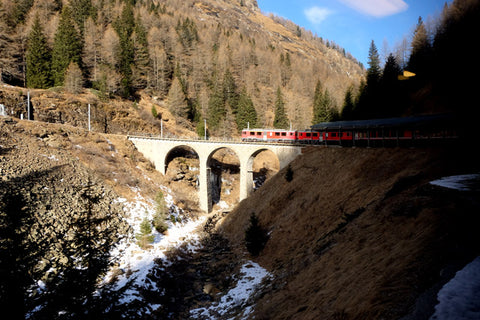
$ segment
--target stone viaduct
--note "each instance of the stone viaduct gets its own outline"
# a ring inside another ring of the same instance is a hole
[[[235,152],[240,162],[240,201],[247,198],[249,194],[253,191],[253,175],[252,168],[254,159],[261,151],[270,150],[278,157],[280,169],[284,168],[295,158],[302,153],[302,147],[290,145],[259,143],[225,142],[206,140],[194,140],[166,139],[150,137],[128,136],[128,139],[133,142],[137,149],[148,159],[153,162],[157,170],[166,175],[167,165],[168,167],[167,159],[170,153],[175,149],[188,147],[194,150],[198,156],[200,164],[199,187],[199,199],[201,209],[207,212],[211,211],[212,203],[211,199],[210,172],[210,161],[214,153],[220,149],[227,148]]]

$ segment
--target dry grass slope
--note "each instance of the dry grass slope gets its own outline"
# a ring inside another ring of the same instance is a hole
[[[222,232],[236,245],[236,250],[245,254],[243,239],[251,212],[256,212],[261,223],[270,233],[270,239],[258,261],[275,274],[275,278],[256,305],[257,319],[398,319],[407,314],[421,314],[420,318],[427,318],[435,303],[435,294],[441,283],[457,269],[480,253],[480,237],[474,226],[480,222],[475,212],[479,212],[478,192],[465,193],[434,187],[428,182],[443,176],[457,173],[478,172],[478,161],[460,150],[412,149],[311,149],[291,164],[293,179],[290,183],[285,180],[285,170],[281,171],[228,216],[221,227]],[[415,300],[421,296],[426,299],[421,308],[415,308]]]

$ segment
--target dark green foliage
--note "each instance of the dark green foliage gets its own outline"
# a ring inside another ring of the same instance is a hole
[[[134,43],[132,40],[132,35],[135,28],[135,21],[132,4],[129,0],[126,5],[123,7],[122,12],[119,18],[115,20],[114,27],[119,37],[119,50],[118,55],[119,61],[118,69],[122,77],[121,81],[122,93],[123,97],[130,97],[132,93],[132,67],[134,63],[135,54]]]
[[[166,204],[164,196],[162,191],[159,191],[156,196],[155,200],[156,204],[156,210],[155,214],[153,218],[153,225],[159,233],[163,233],[168,230],[168,226],[166,222],[168,216],[169,210]]]
[[[257,216],[253,212],[250,217],[250,224],[245,233],[245,244],[247,249],[252,256],[258,256],[265,246],[268,240],[268,236],[267,231],[260,226]]]
[[[281,91],[280,87],[278,87],[276,96],[275,109],[275,116],[273,126],[274,124],[274,128],[282,129],[286,129],[289,128],[289,121],[285,112],[285,103],[283,99],[283,95]]]
[[[75,21],[76,25],[80,31],[83,36],[85,22],[89,16],[92,16],[95,20],[96,16],[96,8],[92,4],[92,0],[70,0],[69,3],[72,9],[73,20]]]
[[[355,112],[356,118],[368,119],[378,117],[378,113],[381,107],[381,102],[378,98],[380,95],[380,89],[381,71],[379,54],[373,39],[369,51],[369,67],[367,70],[367,80],[365,86],[361,87]]]
[[[82,48],[82,44],[80,37],[75,28],[72,17],[72,11],[68,6],[64,6],[62,12],[57,30],[55,34],[53,51],[52,56],[52,70],[55,86],[62,86],[64,83],[65,72],[71,62],[75,62],[81,69],[82,65],[81,60]]]
[[[134,49],[134,61],[133,84],[135,89],[141,89],[147,87],[148,85],[149,74],[151,70],[149,49],[148,48],[147,33],[139,17],[135,26],[134,39],[135,46]]]
[[[285,174],[285,179],[287,182],[291,182],[293,179],[294,173],[290,165],[288,165],[287,170]]]
[[[51,51],[48,46],[47,41],[42,29],[38,15],[36,15],[32,29],[28,37],[28,48],[26,57],[27,69],[26,75],[27,77],[27,87],[44,89],[50,87],[52,84],[51,69]]]
[[[224,120],[227,112],[225,106],[225,102],[223,97],[223,93],[217,89],[210,97],[208,105],[207,117],[207,122],[210,129],[214,130],[218,129],[220,124],[222,120]]]
[[[347,90],[345,94],[344,101],[342,108],[341,117],[344,120],[352,120],[354,117],[354,110],[355,106],[354,101],[353,87],[351,85]]]
[[[248,95],[245,89],[244,89],[239,96],[237,110],[236,115],[235,113],[237,127],[240,132],[243,128],[247,128],[247,126],[254,127],[257,125],[257,115],[256,110],[252,101]]]
[[[137,244],[143,249],[147,249],[151,244],[154,240],[154,236],[152,233],[152,227],[151,223],[146,216],[142,221],[140,225],[140,232],[135,235],[135,236],[137,240]]]
[[[179,20],[176,27],[176,31],[178,35],[179,39],[180,42],[187,51],[191,48],[194,43],[194,42],[198,41],[199,37],[198,36],[196,25],[193,20],[187,18],[183,21]]]
[[[13,27],[17,26],[17,25],[25,22],[25,19],[29,11],[33,5],[34,4],[34,0],[17,0],[15,2],[12,14],[8,18],[8,24]]]
[[[312,124],[315,124],[323,122],[335,121],[338,117],[338,114],[336,110],[335,103],[329,92],[327,88],[323,91],[322,86],[320,80],[318,80],[315,89],[313,105],[313,115]]]

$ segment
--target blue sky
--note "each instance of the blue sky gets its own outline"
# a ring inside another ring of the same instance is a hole
[[[323,38],[333,41],[350,53],[368,68],[368,50],[373,39],[379,51],[383,55],[385,41],[390,51],[406,36],[410,40],[419,16],[426,20],[429,16],[434,17],[440,14],[445,3],[451,3],[451,0],[326,0],[256,0],[263,13],[271,13],[288,19]]]

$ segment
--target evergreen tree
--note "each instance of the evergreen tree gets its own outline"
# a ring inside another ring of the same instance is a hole
[[[237,92],[237,88],[234,77],[233,76],[229,69],[227,68],[224,75],[223,84],[224,98],[225,102],[229,105],[232,110],[234,114],[239,110],[237,110],[239,101],[239,96]]]
[[[247,94],[246,89],[243,89],[240,95],[239,95],[237,112],[236,115],[236,121],[237,127],[239,131],[247,127],[248,123],[251,127],[255,127],[257,122],[257,115],[256,110],[253,103],[251,99]]]
[[[325,108],[323,106],[324,99],[322,86],[320,80],[318,80],[316,85],[315,88],[313,104],[313,115],[312,124],[316,124],[318,123],[325,122],[327,117],[327,113]]]
[[[374,41],[372,40],[369,50],[369,54],[368,59],[369,67],[367,70],[367,79],[365,86],[360,88],[359,98],[356,107],[355,113],[356,117],[365,119],[377,117],[381,104],[379,85],[381,77],[380,58]]]
[[[136,89],[140,89],[144,88],[148,86],[150,81],[149,76],[151,72],[150,58],[148,46],[147,33],[139,17],[135,26],[134,41],[134,61],[133,80],[133,84]]]
[[[82,66],[81,60],[82,44],[79,36],[74,26],[71,10],[68,6],[64,6],[62,12],[57,30],[55,35],[52,59],[52,70],[55,86],[63,86],[65,73],[71,61],[72,62],[77,63],[78,66]]]
[[[266,231],[260,226],[257,216],[253,212],[250,217],[250,224],[245,233],[245,244],[247,249],[252,256],[258,256],[265,246],[268,240],[268,236]]]
[[[410,58],[407,66],[407,70],[416,73],[416,80],[428,76],[430,61],[432,57],[432,47],[428,35],[426,28],[421,17],[419,17],[412,41],[411,45],[412,47]]]
[[[92,0],[69,0],[69,3],[72,9],[73,19],[77,26],[80,31],[81,35],[83,35],[85,26],[85,22],[87,18],[91,16],[95,19],[96,13],[96,9],[92,4]]]
[[[52,85],[51,70],[51,51],[48,46],[46,38],[43,32],[38,14],[37,13],[31,31],[28,37],[28,49],[26,57],[27,69],[27,87],[44,89],[49,87]]]
[[[405,96],[405,92],[403,92],[403,82],[398,81],[398,75],[401,74],[401,69],[395,57],[391,54],[387,57],[381,80],[381,94],[382,102],[385,107],[381,110],[380,117],[393,117],[402,116],[406,105]]]
[[[225,119],[227,112],[225,105],[225,102],[223,96],[223,92],[220,92],[218,88],[211,96],[208,103],[207,118],[208,127],[212,130],[218,129],[221,122]]]
[[[134,64],[134,57],[135,53],[134,44],[131,37],[135,27],[135,20],[131,1],[127,1],[126,5],[123,7],[121,15],[114,23],[114,27],[119,37],[119,53],[118,51],[119,63],[118,70],[122,77],[121,82],[122,90],[122,94],[125,98],[131,96],[132,92],[132,68]]]
[[[380,57],[376,46],[373,40],[372,41],[369,50],[368,61],[369,67],[367,71],[367,86],[369,86],[373,87],[377,85],[379,83],[381,74],[380,59]]]
[[[341,116],[342,120],[350,120],[354,119],[354,110],[355,106],[354,103],[353,90],[353,86],[349,86],[346,91],[342,108]]]
[[[150,222],[146,216],[142,221],[140,225],[140,232],[136,234],[137,244],[143,249],[147,249],[150,245],[154,240],[154,236],[152,233],[152,227]]]
[[[289,121],[285,112],[285,103],[283,99],[283,95],[281,91],[280,87],[278,87],[276,96],[275,109],[275,116],[273,126],[274,124],[274,128],[282,129],[286,129],[289,128]]]

